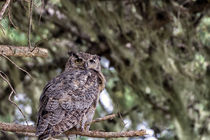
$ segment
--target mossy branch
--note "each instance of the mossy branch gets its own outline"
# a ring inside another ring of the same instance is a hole
[[[2,54],[8,56],[16,56],[31,57],[47,57],[48,55],[48,50],[46,49],[37,47],[35,48],[30,49],[29,47],[23,46],[16,46],[4,45],[0,45],[0,54]]]
[[[133,137],[142,136],[146,135],[146,131],[144,130],[136,130],[138,131],[134,131],[116,132],[110,132],[92,131],[70,131],[66,133],[70,134],[74,134],[84,136],[90,137],[105,138],[111,138],[128,137]],[[35,136],[35,134],[34,134],[36,130],[35,126],[29,125],[23,125],[12,123],[8,123],[0,122],[0,130],[4,131],[8,131],[18,133],[24,135],[31,136]]]

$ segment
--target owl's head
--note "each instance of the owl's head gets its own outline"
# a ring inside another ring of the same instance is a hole
[[[92,55],[87,53],[81,52],[78,53],[70,52],[69,55],[70,56],[67,63],[66,62],[65,70],[68,70],[69,68],[82,69],[87,69],[85,70],[91,69],[95,70],[99,72],[101,71],[100,58],[100,57],[96,55]]]

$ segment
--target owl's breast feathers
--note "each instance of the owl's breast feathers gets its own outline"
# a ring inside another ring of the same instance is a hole
[[[56,77],[52,80],[46,85],[40,98],[40,106],[38,115],[37,130],[35,134],[39,136],[39,140],[44,139],[50,136],[55,136],[60,134],[72,128],[81,123],[82,119],[92,106],[94,106],[97,102],[99,94],[103,89],[105,84],[105,79],[103,75],[93,70],[76,70],[70,69],[69,71],[65,71]]]

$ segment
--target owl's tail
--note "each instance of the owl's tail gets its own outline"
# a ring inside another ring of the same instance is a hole
[[[69,135],[68,138],[68,140],[76,140],[76,135]]]
[[[49,139],[50,136],[49,133],[47,134],[44,133],[38,136],[38,140],[45,140]]]
[[[38,140],[47,140],[52,136],[50,134],[51,128],[48,127],[48,129],[41,133],[38,131],[36,133],[37,137],[38,135]]]

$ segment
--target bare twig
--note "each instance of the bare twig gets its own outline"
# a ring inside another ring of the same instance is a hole
[[[4,30],[4,28],[0,23],[0,28],[2,31],[5,36],[6,34]]]
[[[39,22],[38,22],[40,26],[40,22],[42,17],[43,11],[42,10],[44,10],[45,6],[44,0],[41,0],[41,4],[42,2],[41,6],[41,12],[39,18]]]
[[[122,132],[109,132],[91,131],[72,131],[72,130],[67,133],[69,134],[74,134],[78,135],[91,137],[106,138],[111,138],[128,137],[134,137],[147,135],[145,130],[130,131]],[[34,126],[30,125],[23,125],[11,123],[8,123],[0,122],[0,130],[5,131],[7,131],[24,134],[30,134],[32,136],[36,136],[32,134],[35,133],[36,130]]]
[[[9,101],[16,106],[23,116],[25,120],[27,125],[28,125],[28,122],[24,113],[23,112],[15,102],[11,100],[11,98],[14,92],[14,94],[18,94],[16,92],[7,78],[6,74],[4,72],[0,71],[0,77],[2,77],[2,78],[6,83],[7,81],[7,83],[12,91],[11,92],[8,98]]]
[[[120,116],[117,114],[110,114],[112,115],[108,115],[104,117],[100,118],[98,118],[87,124],[94,123],[108,120],[112,120],[114,118]]]
[[[10,0],[6,0],[6,1],[2,8],[0,12],[0,22],[3,18],[3,16],[6,10],[10,3]],[[5,35],[5,33],[2,25],[0,23],[0,27],[4,35]]]
[[[121,120],[123,126],[123,130],[125,128],[126,124],[123,120],[123,118],[120,112],[119,115],[119,116]]]
[[[123,130],[124,129],[126,124],[124,123],[123,118],[121,114],[122,113],[118,113],[118,115],[120,119],[123,126]],[[118,110],[120,110],[119,107],[119,103],[115,104],[117,105]]]
[[[16,26],[12,20],[11,13],[11,8],[9,6],[8,11],[8,15],[10,22],[15,29],[18,29],[18,27]]]
[[[37,47],[33,50],[35,51],[30,52],[32,51],[27,47],[23,46],[14,46],[4,45],[0,45],[0,54],[3,54],[7,56],[18,56],[31,57],[35,56],[42,57],[47,57],[48,53],[48,50],[43,48],[39,48]]]
[[[16,94],[16,92],[7,78],[6,74],[4,72],[0,71],[0,77],[2,77],[2,78],[6,83],[7,81],[7,83],[12,91]],[[3,75],[2,76],[2,74],[3,74]]]
[[[29,73],[25,70],[18,66],[18,65],[5,55],[4,54],[0,54],[1,55],[11,62],[13,64],[20,70],[24,72],[32,79],[32,76],[29,74],[31,73]]]
[[[30,50],[31,46],[31,37],[30,39],[31,31],[32,21],[33,7],[33,0],[30,0],[29,9],[29,20],[28,33],[28,44],[30,46],[28,46]],[[34,50],[33,48],[32,52]]]
[[[16,106],[23,116],[27,125],[28,125],[28,122],[25,115],[21,109],[15,102],[11,100],[11,98],[14,92],[12,91],[9,96],[8,100],[13,104]]]
[[[2,8],[0,12],[0,21],[1,21],[6,10],[10,3],[10,0],[6,0],[6,1]]]

